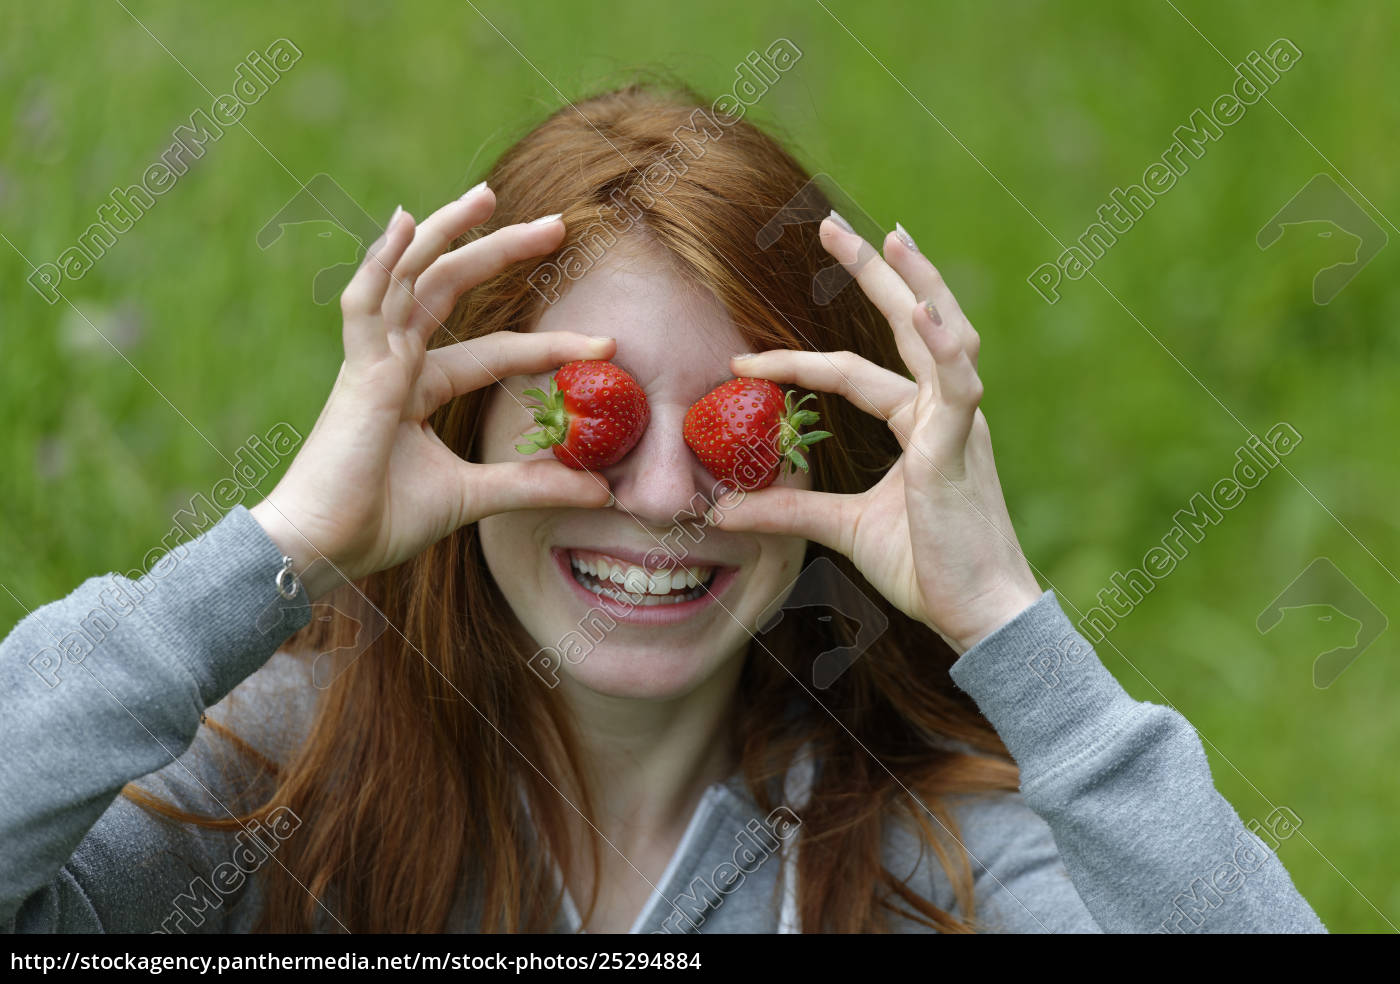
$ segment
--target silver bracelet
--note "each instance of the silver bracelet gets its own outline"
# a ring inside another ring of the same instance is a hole
[[[291,600],[297,597],[301,590],[302,585],[300,580],[293,570],[293,558],[283,555],[282,560],[282,567],[276,576],[276,586],[280,596],[285,599]]]

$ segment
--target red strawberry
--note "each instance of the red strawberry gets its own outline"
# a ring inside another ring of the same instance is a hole
[[[527,389],[524,394],[538,401],[540,406],[530,408],[542,430],[528,435],[516,450],[525,455],[552,446],[555,457],[570,467],[580,470],[599,469],[616,463],[634,447],[647,425],[650,415],[649,403],[639,384],[626,371],[608,361],[589,360],[567,363],[554,374],[548,393],[538,389]]]
[[[736,378],[721,384],[692,405],[686,413],[683,431],[685,441],[713,477],[747,490],[763,489],[777,479],[780,464],[791,470],[809,470],[801,449],[832,435],[824,430],[801,434],[801,428],[820,419],[816,412],[799,408],[815,395],[810,393],[794,402],[792,390],[786,394],[770,380],[755,378]]]

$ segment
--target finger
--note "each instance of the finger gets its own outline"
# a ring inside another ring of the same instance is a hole
[[[401,326],[405,324],[414,306],[414,287],[419,275],[447,249],[452,241],[489,218],[495,207],[495,193],[483,183],[470,190],[460,198],[439,208],[420,224],[409,247],[392,270],[392,282],[385,295],[384,312],[391,326]]]
[[[553,216],[545,216],[549,220],[506,226],[441,256],[418,279],[414,292],[416,303],[407,315],[406,326],[426,338],[442,324],[464,291],[496,275],[515,262],[549,253],[558,247],[564,235],[564,223]]]
[[[935,359],[939,390],[936,426],[940,433],[940,448],[946,451],[962,447],[965,443],[983,393],[983,385],[963,344],[946,320],[934,318],[927,304],[917,307],[913,319],[916,328],[924,339]]]
[[[399,208],[394,214],[380,239],[371,245],[364,260],[341,295],[340,303],[344,320],[343,343],[347,361],[352,362],[377,355],[387,350],[386,334],[379,316],[383,299],[390,281],[390,271],[413,238],[413,217]]]
[[[744,493],[731,503],[722,496],[707,514],[707,523],[725,531],[762,533],[793,536],[809,539],[844,554],[849,554],[849,510],[860,496],[812,491],[775,485],[759,491]]]
[[[611,502],[611,489],[602,474],[571,469],[553,458],[546,460],[485,464],[462,463],[462,472],[466,479],[464,495],[465,502],[463,523],[473,522],[491,514],[534,508],[602,508]]]
[[[827,251],[853,275],[864,292],[882,313],[891,326],[901,358],[916,380],[922,382],[934,373],[932,359],[911,324],[910,314],[915,298],[910,288],[873,248],[858,235],[844,228],[829,216],[820,225],[820,238]]]
[[[769,379],[774,382],[794,384],[808,389],[840,395],[865,413],[887,420],[916,396],[917,385],[912,381],[849,352],[812,352],[780,349],[732,359],[732,368],[736,375]]]
[[[415,419],[423,419],[452,398],[511,377],[547,371],[574,360],[610,358],[617,347],[614,339],[561,331],[527,332],[498,331],[482,337],[430,350],[409,408]]]
[[[888,233],[884,245],[884,252],[888,263],[910,287],[918,303],[932,301],[939,315],[958,335],[974,367],[976,367],[980,346],[980,339],[938,269],[918,248],[913,239],[901,227],[899,231]]]

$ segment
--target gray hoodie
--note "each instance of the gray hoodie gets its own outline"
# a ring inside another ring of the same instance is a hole
[[[245,508],[238,506],[205,533],[165,554],[143,578],[99,577],[27,616],[0,645],[0,925],[9,932],[236,932],[251,929],[260,907],[259,870],[278,862],[277,849],[301,823],[289,810],[233,835],[157,820],[118,793],[130,781],[189,808],[219,815],[248,789],[226,744],[200,725],[203,716],[226,722],[263,754],[285,760],[308,729],[317,693],[306,661],[278,650],[312,615],[304,596],[283,602],[274,586],[281,553]],[[974,872],[978,919],[989,932],[1326,932],[1274,852],[1297,820],[1284,810],[1247,826],[1215,789],[1201,744],[1192,726],[1173,709],[1133,700],[1112,677],[1049,593],[961,657],[952,668],[953,681],[976,700],[1021,768],[1020,792],[958,797],[951,801]],[[794,883],[803,809],[817,764],[804,755],[786,777],[785,804],[769,814],[758,808],[737,775],[709,787],[632,932],[797,932]],[[885,867],[938,907],[961,915],[940,864],[909,829],[891,820],[884,844]],[[449,929],[470,930],[473,917],[463,892]],[[577,911],[568,895],[556,931],[577,931]],[[323,900],[321,929],[337,930],[330,900]],[[899,931],[928,931],[909,921]]]

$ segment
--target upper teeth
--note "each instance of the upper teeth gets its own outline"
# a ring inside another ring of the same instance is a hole
[[[631,594],[666,594],[674,590],[693,589],[708,581],[713,568],[676,569],[649,573],[643,567],[596,555],[584,556],[575,553],[570,555],[573,568],[593,575],[602,580],[614,582]]]

